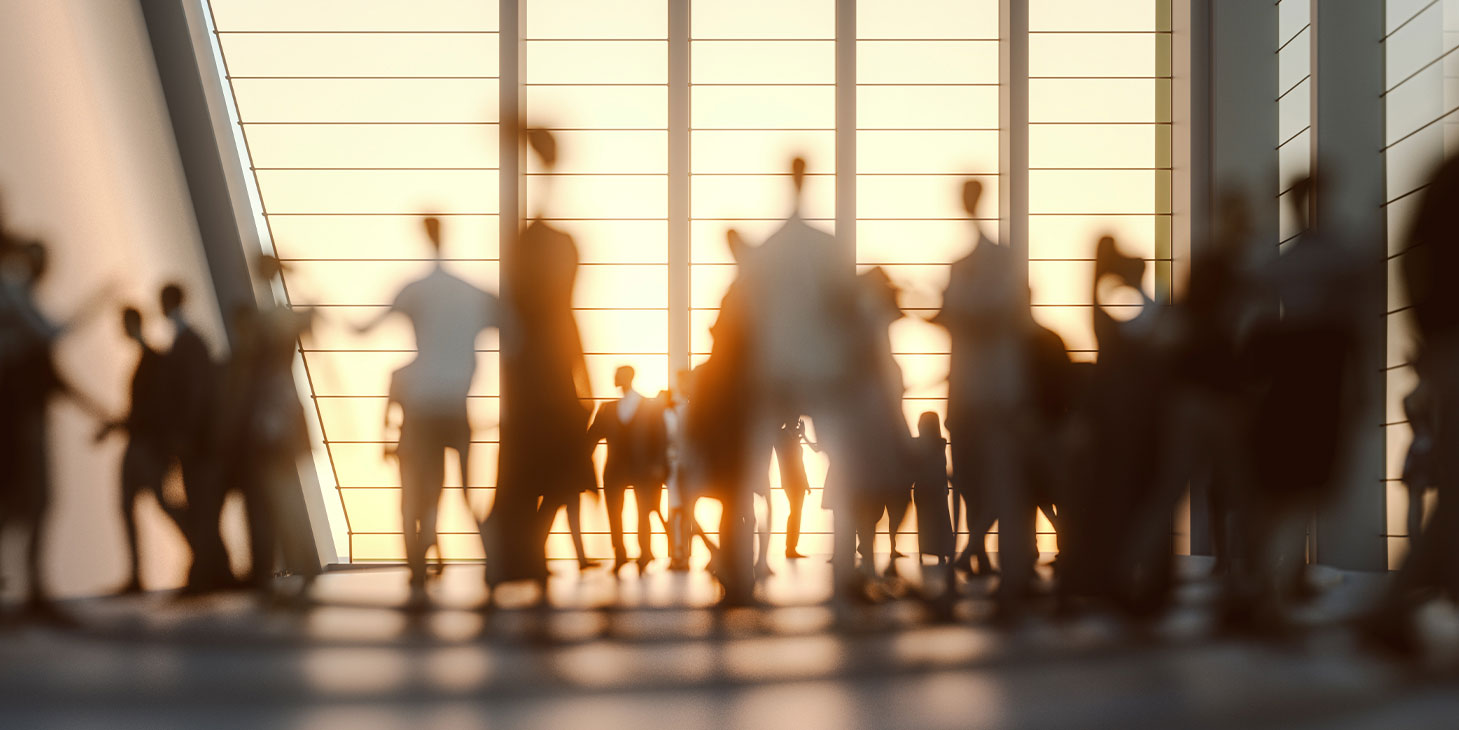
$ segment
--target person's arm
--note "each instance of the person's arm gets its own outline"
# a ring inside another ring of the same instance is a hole
[[[592,418],[586,434],[586,439],[590,447],[594,447],[606,437],[609,424],[605,412],[608,408],[615,405],[613,401],[607,401],[598,406]]]
[[[376,328],[397,311],[397,307],[393,306],[382,309],[378,315],[363,323],[355,323],[351,326],[357,335],[363,335],[367,334]]]
[[[78,390],[63,378],[57,375],[56,379],[58,390],[80,408],[104,425],[97,435],[98,441],[114,428],[124,428],[124,422],[120,419],[114,418],[98,401],[82,391]]]

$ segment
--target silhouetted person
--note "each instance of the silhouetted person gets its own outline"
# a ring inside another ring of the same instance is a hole
[[[999,560],[1003,575],[999,588],[1000,604],[1006,607],[1026,595],[1036,559],[1034,499],[1025,477],[1020,449],[1027,443],[1029,394],[1026,329],[1030,321],[1028,293],[1022,261],[1008,248],[986,238],[974,223],[975,240],[972,252],[952,265],[942,308],[933,321],[947,328],[951,337],[947,426],[952,444],[953,486],[968,506],[970,528],[975,514],[982,512],[995,516],[999,525]],[[980,572],[989,568],[981,532],[973,532],[957,564],[971,573],[971,557],[978,557]],[[963,185],[963,203],[968,215],[974,218],[983,188],[980,182],[971,179]]]
[[[0,252],[0,466],[0,540],[6,536],[6,527],[26,530],[25,569],[27,580],[27,611],[60,619],[48,596],[42,569],[50,498],[49,406],[55,397],[63,394],[104,422],[110,421],[93,402],[69,385],[55,368],[54,349],[59,339],[80,316],[65,325],[54,325],[38,308],[35,290],[48,271],[48,253],[41,243],[15,239]]]
[[[256,307],[248,303],[231,312],[234,337],[232,350],[223,373],[224,395],[219,411],[220,457],[226,490],[237,491],[242,499],[249,530],[251,582],[267,598],[283,598],[273,578],[278,567],[304,579],[293,598],[304,599],[320,570],[309,519],[298,493],[300,469],[313,469],[307,423],[292,370],[302,341],[312,330],[314,311],[274,305]],[[256,263],[257,279],[266,286],[282,273],[282,265],[271,256],[260,256]]]
[[[212,427],[220,386],[218,369],[204,340],[187,319],[183,310],[184,292],[176,283],[162,287],[160,298],[162,311],[174,328],[172,347],[162,356],[172,392],[172,449],[180,467],[187,504],[188,539],[193,552],[193,561],[188,576],[188,591],[203,592],[228,587],[234,583],[225,546],[222,539],[220,523],[224,500],[220,474],[216,468]]]
[[[130,387],[130,410],[126,418],[106,425],[97,435],[98,442],[113,430],[125,430],[127,438],[121,465],[120,505],[128,551],[128,577],[120,592],[136,593],[141,591],[138,538],[135,513],[139,496],[149,493],[161,509],[185,536],[187,528],[187,515],[183,506],[172,504],[164,495],[163,484],[173,465],[171,418],[172,397],[171,384],[162,355],[151,347],[143,335],[141,312],[129,306],[121,312],[124,333],[139,346],[139,356]]]
[[[1218,201],[1216,235],[1195,252],[1186,296],[1174,311],[1178,325],[1169,431],[1173,439],[1166,479],[1173,483],[1190,484],[1192,500],[1205,502],[1210,519],[1209,530],[1217,572],[1224,572],[1231,560],[1231,536],[1242,505],[1249,502],[1254,477],[1248,438],[1259,388],[1248,347],[1252,325],[1276,315],[1276,298],[1260,286],[1255,275],[1276,256],[1276,248],[1253,238],[1246,199],[1237,191],[1226,191]]]
[[[582,438],[588,426],[590,390],[578,327],[572,311],[572,296],[579,261],[577,245],[570,235],[551,226],[538,214],[502,253],[502,291],[511,316],[503,330],[501,439],[497,496],[483,533],[487,548],[487,578],[492,585],[511,580],[534,580],[545,586],[547,576],[545,546],[553,516],[542,505],[552,507],[578,498],[581,492],[596,485],[596,472]],[[530,128],[525,136],[547,170],[554,168],[557,157],[555,141],[549,132]]]
[[[1459,210],[1453,201],[1459,200],[1459,156],[1451,156],[1440,166],[1421,195],[1421,203],[1408,235],[1409,246],[1401,264],[1420,342],[1416,368],[1420,377],[1431,389],[1437,500],[1426,526],[1416,540],[1389,593],[1377,611],[1371,626],[1392,645],[1409,651],[1419,647],[1413,624],[1413,612],[1435,588],[1442,591],[1452,600],[1459,595],[1459,493],[1459,288],[1453,283],[1459,279]]]
[[[1105,236],[1097,242],[1092,290],[1096,293],[1091,315],[1099,356],[1091,375],[1088,416],[1093,420],[1088,466],[1091,474],[1083,487],[1068,496],[1068,509],[1061,512],[1067,547],[1060,552],[1060,592],[1065,598],[1082,597],[1109,600],[1127,610],[1146,617],[1163,608],[1173,577],[1173,547],[1170,543],[1171,505],[1162,503],[1159,494],[1161,461],[1169,436],[1163,427],[1168,388],[1169,359],[1161,347],[1162,308],[1141,289],[1147,262],[1120,252],[1115,239]],[[1116,319],[1104,294],[1107,281],[1115,290],[1134,294],[1139,302],[1133,318]]]
[[[834,469],[838,460],[853,454],[845,397],[853,386],[854,354],[863,331],[853,253],[844,241],[804,220],[800,212],[806,172],[806,162],[798,157],[790,163],[796,203],[789,217],[760,247],[749,249],[741,264],[741,279],[746,289],[749,359],[754,400],[748,420],[750,431],[744,457],[749,479],[760,480],[781,423],[798,416],[809,416]],[[822,503],[833,511],[835,542],[833,565],[838,591],[854,589],[855,488],[838,490],[830,481]],[[735,531],[743,521],[735,520],[722,540],[727,564],[733,565],[741,550]],[[746,492],[726,508],[730,515],[746,513],[751,502]]]
[[[819,446],[807,441],[803,419],[797,418],[781,425],[774,449],[782,486],[789,505],[786,528],[786,557],[793,559],[806,557],[798,551],[801,530],[803,504],[811,489],[805,468],[802,443],[819,452]]]
[[[603,471],[603,489],[615,559],[613,569],[615,575],[628,561],[623,532],[623,509],[626,488],[633,488],[637,508],[638,568],[641,573],[654,559],[651,543],[651,515],[658,511],[664,482],[667,476],[667,451],[662,406],[657,400],[646,398],[633,389],[635,370],[627,365],[616,369],[614,382],[622,394],[619,399],[605,402],[600,405],[587,432],[590,444],[606,441],[606,454]]]
[[[954,558],[955,542],[949,507],[949,478],[947,469],[946,440],[942,436],[940,422],[936,412],[921,413],[918,423],[918,432],[915,442],[915,465],[913,493],[916,510],[920,557],[933,556],[940,567],[947,564]]]
[[[1270,266],[1265,278],[1280,298],[1280,318],[1256,329],[1253,346],[1265,378],[1264,395],[1257,406],[1253,437],[1255,471],[1261,491],[1257,504],[1247,510],[1245,552],[1255,560],[1248,589],[1259,604],[1254,619],[1276,619],[1283,597],[1305,593],[1305,525],[1312,514],[1333,496],[1337,462],[1350,411],[1345,382],[1352,366],[1357,343],[1356,321],[1369,313],[1357,311],[1355,305],[1363,301],[1364,264],[1356,257],[1354,247],[1322,218],[1309,216],[1313,180],[1305,179],[1293,185],[1290,198],[1304,231]]]
[[[397,371],[392,385],[403,415],[397,457],[401,468],[403,519],[407,560],[411,570],[411,585],[415,590],[424,586],[426,551],[436,544],[436,518],[444,481],[445,451],[455,450],[463,482],[470,479],[469,456],[472,431],[467,406],[470,387],[476,371],[476,339],[484,330],[501,325],[501,306],[498,298],[446,270],[441,259],[442,238],[439,218],[425,217],[422,223],[436,259],[431,273],[402,287],[389,309],[359,330],[367,331],[395,313],[409,318],[415,335],[417,355],[411,363]]]
[[[900,527],[910,503],[914,453],[901,402],[905,389],[901,370],[892,353],[889,327],[903,315],[897,304],[897,291],[882,267],[876,267],[858,276],[855,318],[843,324],[852,350],[840,412],[846,448],[843,453],[833,453],[827,479],[828,489],[840,490],[843,509],[849,509],[854,518],[863,580],[876,577],[874,551],[877,524],[883,511],[888,515],[888,533],[893,536]],[[897,575],[894,537],[887,575]]]

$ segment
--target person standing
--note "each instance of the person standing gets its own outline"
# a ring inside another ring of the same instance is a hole
[[[918,434],[915,440],[915,467],[913,493],[917,519],[919,550],[922,557],[929,555],[935,556],[938,566],[945,566],[951,561],[955,547],[948,502],[949,488],[946,451],[947,440],[942,437],[940,422],[936,413],[929,411],[920,415],[918,423]]]
[[[502,412],[497,496],[482,532],[487,559],[486,581],[491,585],[512,581],[535,580],[545,590],[547,576],[545,547],[557,506],[578,498],[581,491],[594,489],[596,476],[589,449],[584,448],[584,436],[589,424],[591,391],[578,327],[571,303],[580,259],[574,237],[550,225],[539,212],[514,241],[508,241],[502,256],[502,286],[510,318],[503,327],[501,391]],[[527,129],[525,137],[546,170],[554,169],[557,157],[556,139],[544,129]]]
[[[802,443],[819,453],[819,446],[807,441],[804,421],[800,417],[782,424],[775,445],[775,454],[783,487],[789,506],[789,514],[787,518],[785,556],[789,559],[805,558],[798,549],[802,523],[802,511],[805,498],[811,491],[804,462]]]
[[[638,513],[637,529],[639,548],[637,564],[640,573],[654,560],[651,545],[651,515],[659,511],[662,489],[667,476],[667,446],[662,404],[655,400],[646,399],[633,388],[635,372],[631,366],[622,366],[615,373],[615,385],[623,393],[619,399],[605,402],[599,407],[587,432],[590,445],[606,440],[607,448],[602,480],[615,559],[613,570],[615,574],[628,562],[623,533],[623,514],[625,490],[632,486]]]
[[[444,462],[446,450],[455,450],[463,482],[470,479],[469,460],[471,429],[467,406],[470,387],[476,370],[476,339],[484,330],[501,325],[501,305],[496,296],[477,287],[445,269],[441,257],[442,241],[440,219],[426,216],[422,224],[436,260],[429,274],[402,287],[388,310],[358,330],[365,333],[388,317],[399,313],[410,320],[415,335],[417,355],[411,363],[397,371],[391,389],[403,413],[397,454],[401,470],[402,504],[407,560],[410,566],[412,591],[421,591],[426,579],[425,558],[428,548],[436,544],[436,517],[440,495],[444,487]]]
[[[106,424],[96,436],[98,443],[112,431],[123,430],[128,434],[121,465],[121,510],[128,551],[128,576],[121,593],[141,593],[138,536],[135,515],[138,497],[149,492],[160,508],[186,534],[186,512],[181,506],[171,504],[163,494],[163,482],[173,463],[169,448],[169,384],[163,361],[163,355],[151,347],[142,333],[142,316],[139,310],[128,306],[122,313],[123,329],[127,337],[137,343],[140,353],[130,387],[130,411],[125,419]]]
[[[218,369],[206,343],[186,317],[184,311],[185,293],[178,284],[167,284],[160,292],[160,308],[172,325],[175,333],[171,348],[162,356],[171,392],[171,449],[180,466],[187,506],[187,534],[193,553],[193,562],[188,574],[187,589],[191,592],[206,592],[231,586],[235,581],[221,533],[223,498],[219,472],[215,467],[213,413],[218,403],[220,379]]]

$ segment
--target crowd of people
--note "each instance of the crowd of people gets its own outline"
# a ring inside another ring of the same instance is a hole
[[[800,216],[805,161],[789,166],[796,210],[758,245],[731,230],[726,239],[738,271],[721,303],[708,359],[653,397],[636,392],[632,367],[619,367],[613,382],[622,396],[593,408],[572,296],[578,264],[577,243],[538,211],[516,238],[503,244],[500,295],[478,288],[439,265],[404,288],[364,333],[392,316],[407,318],[415,333],[416,357],[391,375],[385,428],[397,428],[404,540],[414,603],[423,606],[448,450],[468,476],[472,425],[466,407],[482,331],[499,329],[501,345],[500,456],[495,497],[487,514],[478,514],[487,585],[536,582],[547,601],[547,539],[559,511],[566,511],[579,568],[594,568],[581,537],[581,494],[601,491],[612,535],[614,575],[630,564],[623,517],[629,488],[637,515],[637,568],[652,564],[654,515],[667,537],[669,569],[686,571],[698,536],[727,605],[753,604],[758,583],[769,573],[771,458],[790,506],[784,555],[796,560],[807,478],[802,445],[824,453],[829,463],[821,503],[832,512],[832,571],[837,602],[875,600],[898,565],[877,566],[877,526],[885,515],[893,538],[913,511],[926,600],[947,609],[975,576],[998,575],[993,606],[1006,619],[1048,603],[1068,610],[1094,604],[1149,618],[1168,606],[1176,580],[1171,522],[1188,489],[1206,494],[1224,619],[1238,625],[1272,625],[1311,589],[1305,581],[1307,520],[1339,494],[1338,462],[1354,422],[1352,382],[1376,275],[1363,244],[1308,211],[1316,180],[1299,181],[1288,197],[1303,234],[1280,247],[1255,232],[1240,193],[1221,196],[1211,238],[1197,244],[1183,296],[1159,303],[1141,286],[1149,263],[1104,237],[1094,247],[1092,324],[1099,355],[1093,363],[1074,362],[1059,335],[1035,321],[1022,254],[984,235],[973,218],[983,190],[975,179],[962,184],[971,251],[952,265],[940,309],[931,319],[951,340],[946,421],[923,412],[913,433],[903,411],[904,380],[891,346],[890,327],[902,317],[896,285],[879,267],[858,274],[845,241]],[[150,491],[192,549],[189,590],[209,591],[236,585],[219,529],[221,505],[235,491],[247,504],[253,584],[268,592],[279,567],[308,577],[318,571],[294,473],[309,441],[290,366],[312,315],[283,308],[233,312],[231,355],[219,366],[181,313],[182,289],[163,288],[159,307],[176,334],[166,352],[147,343],[138,309],[123,310],[122,327],[140,350],[128,417],[112,420],[57,374],[51,352],[73,322],[53,324],[34,302],[34,287],[46,271],[44,246],[7,235],[0,253],[0,429],[0,526],[29,529],[32,606],[47,606],[37,559],[47,503],[46,405],[67,396],[95,410],[105,435],[126,434],[120,499],[132,556],[127,590],[139,590],[133,508],[139,494]],[[1415,549],[1371,623],[1374,635],[1402,642],[1413,607],[1436,588],[1459,596],[1459,539],[1455,423],[1459,423],[1459,306],[1454,299],[1459,161],[1449,160],[1426,190],[1403,271],[1420,333],[1419,386],[1405,402],[1416,432],[1404,477],[1416,491],[1440,490],[1434,515],[1409,517]],[[1050,574],[1040,573],[1035,524],[1041,510],[1056,529],[1058,552]],[[554,169],[558,142],[535,128],[524,135],[544,170]],[[694,505],[705,498],[721,504],[719,525],[698,525]],[[439,219],[424,219],[426,237],[439,251],[444,236]],[[176,469],[186,499],[169,498],[161,484]],[[278,276],[279,262],[263,258],[261,279]],[[607,444],[601,480],[592,453]],[[996,563],[984,546],[996,523]]]

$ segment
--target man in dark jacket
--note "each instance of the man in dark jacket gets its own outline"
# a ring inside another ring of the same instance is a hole
[[[639,555],[637,561],[640,572],[652,561],[650,514],[659,511],[662,488],[667,474],[666,438],[661,403],[644,397],[633,389],[634,369],[624,365],[615,371],[615,385],[624,393],[620,399],[603,403],[598,409],[587,433],[590,445],[606,440],[607,450],[602,479],[615,559],[614,574],[628,562],[624,542],[622,516],[626,488],[633,487],[638,510],[638,527]]]

